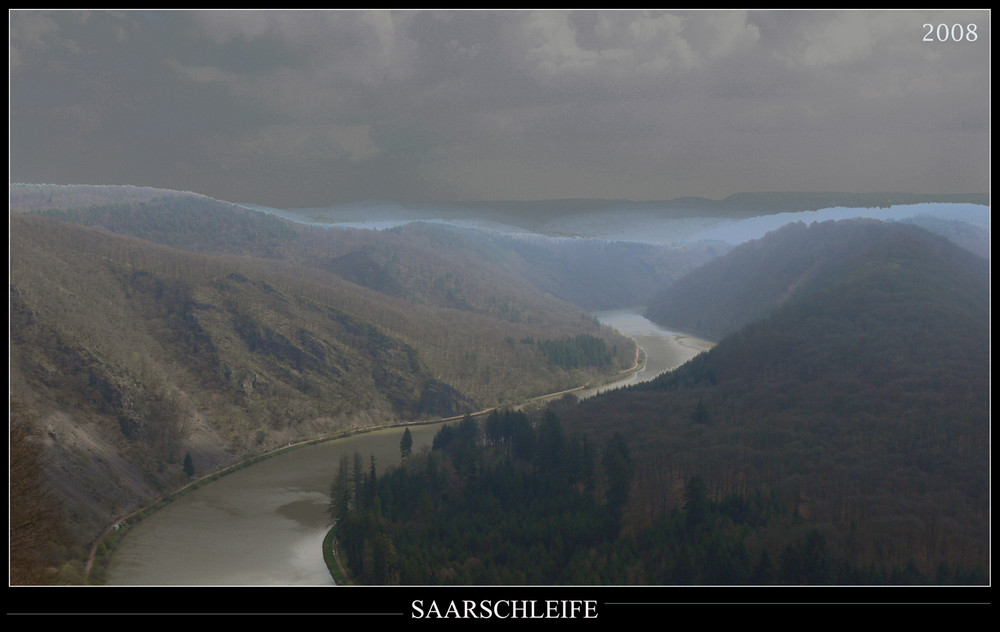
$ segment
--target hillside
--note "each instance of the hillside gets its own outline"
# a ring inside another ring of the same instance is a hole
[[[685,482],[700,475],[716,500],[729,493],[773,495],[798,515],[800,524],[768,535],[774,547],[809,528],[817,530],[837,555],[848,554],[858,565],[882,568],[911,564],[929,576],[957,566],[989,572],[989,263],[926,231],[910,226],[863,221],[791,226],[733,251],[676,283],[661,315],[664,323],[712,332],[721,341],[712,350],[656,381],[589,400],[566,412],[567,425],[602,435],[624,428],[638,464],[629,515],[637,527],[681,503]]]
[[[187,482],[186,460],[197,475],[291,442],[352,429],[457,414],[574,386],[631,365],[635,353],[631,341],[595,322],[584,309],[541,293],[530,283],[480,257],[450,248],[456,237],[440,231],[399,234],[314,229],[198,196],[168,197],[11,214],[11,397],[21,415],[34,425],[34,441],[41,446],[47,475],[63,505],[71,549],[62,555],[74,559],[110,521]],[[568,350],[584,344],[605,350],[568,363],[549,348]]]
[[[801,222],[792,223],[770,233],[764,238],[750,241],[730,251],[729,256],[713,260],[657,293],[649,303],[646,314],[651,320],[717,340],[762,317],[796,296],[803,296],[822,290],[841,278],[845,270],[857,264],[859,258],[865,259],[881,256],[888,224],[873,220],[816,222],[808,225]],[[924,243],[927,248],[946,249],[944,240],[919,229],[901,225],[891,230]]]
[[[245,207],[192,194],[148,189],[105,187],[53,187],[20,185],[11,187],[12,207],[140,238],[161,244],[202,253],[251,255],[297,263],[327,272],[386,294],[426,303],[498,313],[517,303],[533,302],[539,291],[592,310],[645,304],[658,289],[728,249],[724,244],[690,244],[674,247],[591,239],[553,239],[540,236],[516,236],[437,223],[415,222],[385,230],[360,230],[327,225],[327,230],[286,220],[273,213],[255,212]]]

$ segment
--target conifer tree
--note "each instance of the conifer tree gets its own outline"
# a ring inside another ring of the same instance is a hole
[[[413,443],[412,435],[408,427],[404,431],[400,444],[401,459],[405,462],[410,457]]]

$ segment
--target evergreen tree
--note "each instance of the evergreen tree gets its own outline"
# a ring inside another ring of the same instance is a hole
[[[561,423],[556,415],[550,410],[546,410],[538,426],[537,435],[538,444],[537,461],[540,467],[544,470],[555,472],[561,470],[564,463],[564,454],[566,450],[566,438]]]
[[[634,471],[629,449],[622,435],[617,431],[606,444],[603,452],[602,461],[607,482],[607,507],[614,521],[616,530],[620,526],[625,507],[630,493],[634,475]]]
[[[408,427],[404,431],[400,444],[401,459],[405,462],[410,457],[413,443],[412,435]]]
[[[332,522],[338,530],[345,521],[350,508],[352,497],[350,482],[348,458],[346,454],[341,457],[336,476],[331,486],[329,509],[329,514]],[[342,535],[338,531],[337,536]]]

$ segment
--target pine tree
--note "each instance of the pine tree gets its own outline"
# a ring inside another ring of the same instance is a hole
[[[634,470],[629,449],[622,435],[616,432],[604,447],[602,462],[607,482],[607,506],[616,526],[620,526],[625,507],[630,493],[634,474]]]
[[[400,444],[401,459],[405,462],[410,457],[413,443],[412,435],[408,427],[404,431]]]

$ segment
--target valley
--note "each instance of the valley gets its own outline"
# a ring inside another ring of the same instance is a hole
[[[804,224],[803,215],[862,203],[844,196],[804,203],[802,196],[736,197],[724,203],[690,200],[662,204],[588,201],[464,206],[430,217],[387,204],[379,229],[338,226],[330,212],[260,210],[187,193],[132,188],[11,185],[11,425],[28,429],[24,452],[38,455],[41,465],[28,474],[51,489],[45,509],[58,513],[57,547],[41,547],[34,565],[63,583],[84,583],[84,563],[97,536],[118,519],[203,475],[290,443],[513,405],[540,395],[607,381],[634,366],[639,339],[651,372],[685,365],[649,382],[616,385],[612,392],[549,403],[568,429],[604,441],[624,427],[637,474],[623,516],[626,533],[637,534],[683,504],[685,484],[702,476],[713,499],[765,490],[808,523],[761,534],[753,549],[818,528],[833,551],[856,550],[859,561],[884,570],[910,565],[925,576],[981,567],[989,529],[984,522],[988,434],[988,261],[977,254],[988,241],[988,213],[973,198],[930,199],[881,197],[853,212],[860,218]],[[658,227],[675,238],[628,241],[580,228],[612,225],[615,214]],[[311,583],[315,578],[234,573],[208,583]],[[138,531],[120,544],[122,565],[103,578],[113,584],[146,553],[128,553]],[[631,305],[644,305],[657,330],[628,331]],[[321,486],[275,507],[320,505],[332,472]],[[757,224],[788,212],[801,219],[752,238]],[[658,337],[673,349],[662,362],[642,336]],[[171,573],[151,583],[177,582]]]

